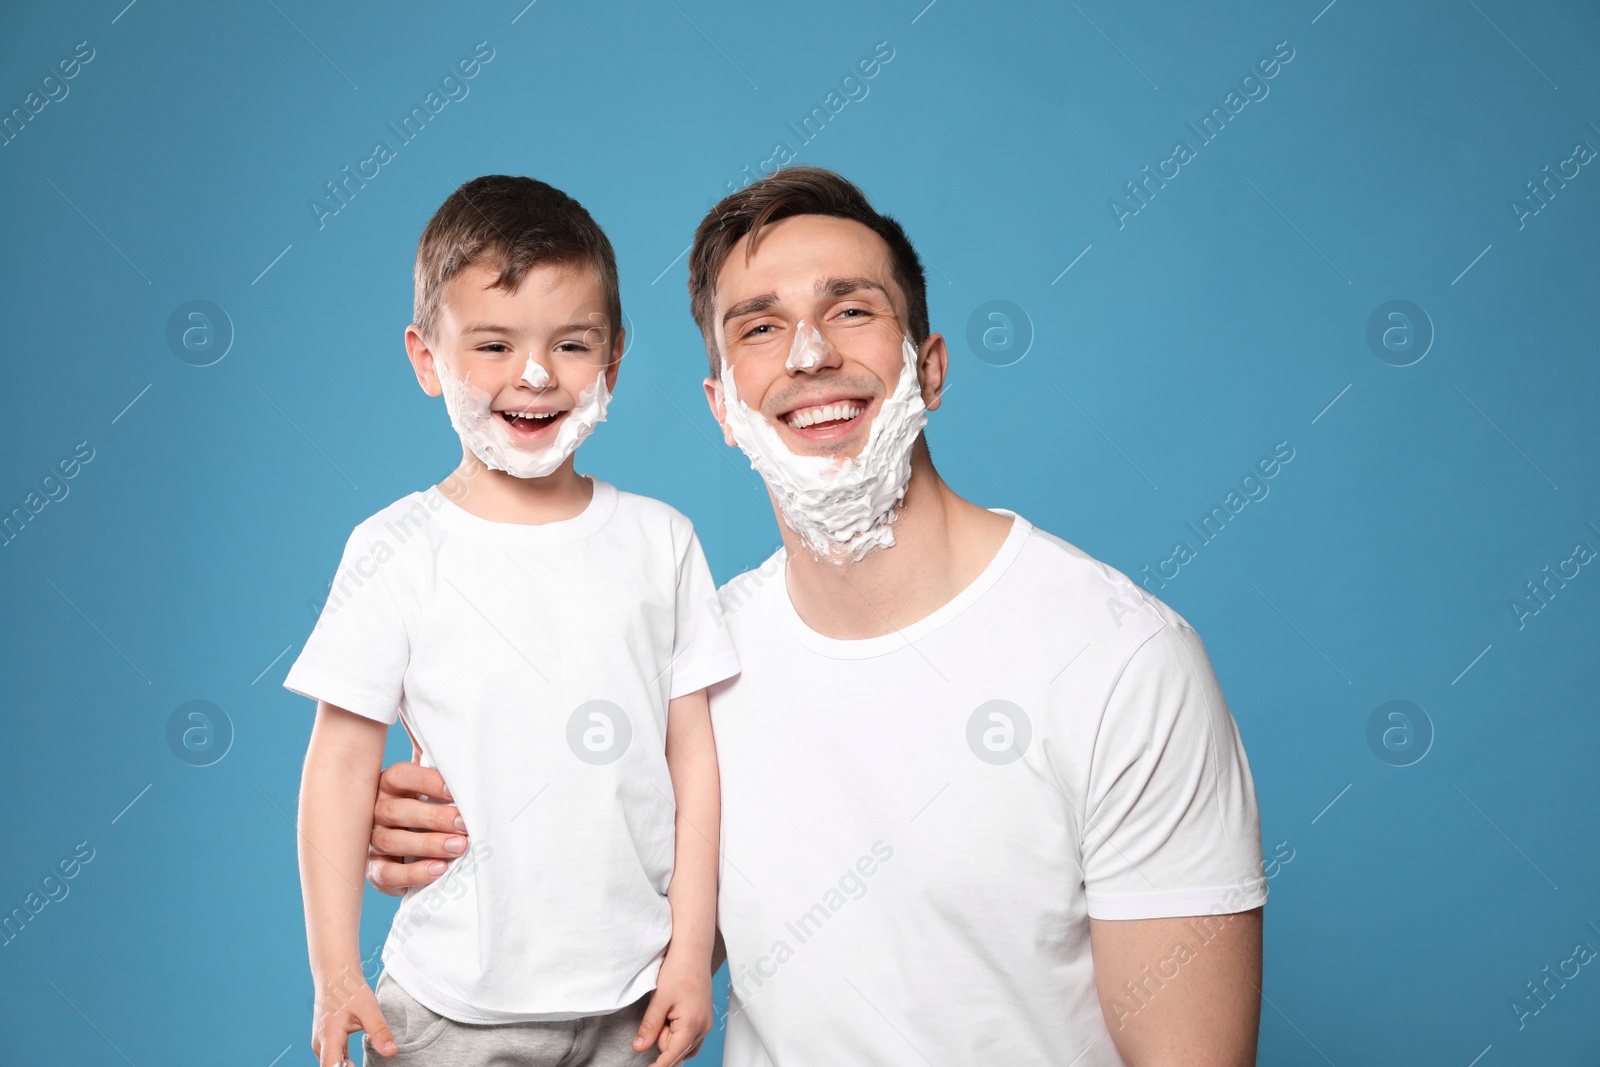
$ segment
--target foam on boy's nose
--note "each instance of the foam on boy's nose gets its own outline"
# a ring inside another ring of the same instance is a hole
[[[548,373],[537,360],[530,355],[528,359],[522,379],[535,389],[542,389],[551,384],[551,379]]]
[[[797,324],[795,336],[785,367],[790,371],[802,370],[807,371],[814,370],[822,361],[830,351],[830,346],[818,329],[810,325],[804,320],[800,320]]]

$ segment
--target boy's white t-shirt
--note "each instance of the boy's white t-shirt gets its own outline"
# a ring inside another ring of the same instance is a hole
[[[966,1064],[1120,1066],[1094,983],[1088,921],[1235,914],[1266,902],[1257,807],[1246,754],[1199,637],[1179,615],[1109,567],[1009,512],[1014,525],[994,560],[966,589],[927,618],[878,638],[839,641],[816,633],[799,618],[786,591],[784,550],[722,588],[723,613],[738,650],[742,673],[710,691],[723,795],[723,850],[719,911],[732,982],[724,1063],[731,1067]],[[1152,960],[1143,1000],[1124,994],[1125,1010],[1135,1013],[1212,938],[1223,919],[1185,925],[1185,949]]]
[[[667,891],[673,870],[675,802],[664,751],[668,702],[737,673],[737,659],[718,617],[715,587],[691,522],[671,506],[592,478],[594,495],[583,513],[542,525],[507,524],[476,517],[433,488],[401,499],[360,524],[350,537],[320,620],[283,683],[288,689],[387,724],[401,716],[423,750],[424,765],[440,767],[466,825],[471,846],[435,883],[407,891],[382,953],[387,971],[408,993],[437,1013],[464,1023],[497,1023],[582,1017],[623,1008],[652,989],[672,930]]]

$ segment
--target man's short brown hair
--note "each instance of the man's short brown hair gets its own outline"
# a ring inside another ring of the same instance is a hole
[[[737,243],[769,223],[797,215],[821,215],[847,219],[863,224],[885,241],[889,250],[893,276],[907,303],[907,330],[919,348],[929,335],[925,275],[918,255],[897,220],[876,211],[859,188],[835,172],[809,165],[782,169],[721,200],[706,216],[697,229],[689,259],[689,287],[692,315],[702,332],[710,362],[711,378],[720,376],[721,361],[717,345],[718,324],[713,320],[716,278]]]
[[[619,281],[613,247],[601,228],[577,200],[543,182],[523,176],[489,175],[471,180],[456,189],[430,219],[419,242],[415,268],[414,323],[430,343],[435,337],[443,290],[460,271],[475,264],[499,271],[493,286],[514,293],[529,268],[549,262],[591,267],[599,274],[604,304],[602,310],[608,321],[608,339],[622,326]]]

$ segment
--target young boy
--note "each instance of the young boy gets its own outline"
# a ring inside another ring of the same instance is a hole
[[[415,319],[404,339],[418,381],[429,396],[441,396],[464,449],[461,465],[438,486],[411,494],[361,523],[348,540],[330,598],[284,686],[318,701],[300,797],[300,866],[316,998],[312,1047],[322,1065],[343,1063],[348,1034],[362,1029],[366,1064],[437,1065],[672,1064],[695,1051],[712,1024],[711,964],[716,888],[719,788],[705,688],[738,672],[734,650],[714,613],[715,587],[690,521],[667,505],[574,472],[573,451],[603,418],[624,346],[615,255],[605,235],[577,201],[532,178],[491,176],[469,181],[448,198],[422,233],[415,269]],[[473,845],[436,883],[408,892],[391,926],[375,991],[363,980],[358,935],[364,868],[386,732],[398,715],[428,765],[442,769]],[[355,407],[381,433],[391,415]]]

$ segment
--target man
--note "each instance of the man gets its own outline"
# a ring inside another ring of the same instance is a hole
[[[724,796],[719,920],[732,979],[725,1062],[737,1066],[870,1064],[1253,1065],[1259,1017],[1263,878],[1257,809],[1248,762],[1199,637],[1180,616],[1115,571],[1011,512],[985,509],[958,496],[935,472],[921,428],[939,402],[949,363],[944,339],[929,330],[922,265],[902,230],[840,176],[814,168],[788,168],[724,199],[700,224],[690,258],[691,305],[711,359],[705,394],[728,443],[744,449],[768,487],[785,546],[720,592],[743,673],[710,690]],[[368,879],[386,891],[433,880],[442,863],[400,864],[393,856],[453,857],[466,846],[453,809],[411,798],[445,794],[435,773],[404,764],[385,772]]]

